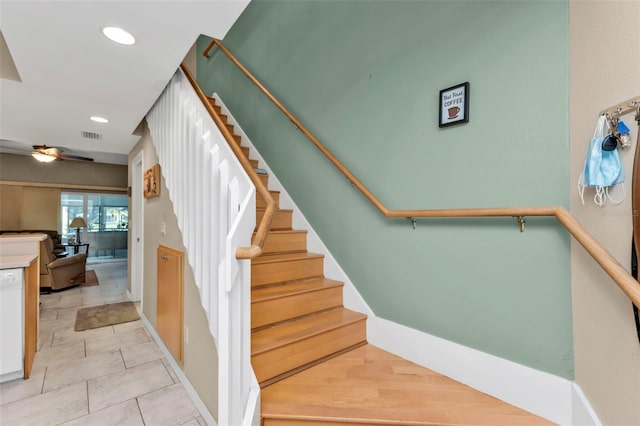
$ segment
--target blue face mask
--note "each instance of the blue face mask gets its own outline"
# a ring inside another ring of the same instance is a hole
[[[594,202],[599,206],[603,206],[608,198],[612,201],[618,204],[624,200],[624,195],[621,201],[614,201],[609,195],[609,187],[624,182],[624,174],[622,165],[617,147],[611,150],[603,150],[603,142],[605,139],[605,127],[608,134],[608,123],[604,115],[599,118],[597,127],[594,136],[591,140],[585,163],[584,170],[580,177],[579,184],[579,191],[583,205],[584,203],[584,193],[585,187],[595,188],[596,192],[594,198]]]

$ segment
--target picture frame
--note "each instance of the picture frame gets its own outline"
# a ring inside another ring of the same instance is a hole
[[[156,164],[145,171],[144,176],[143,189],[144,199],[160,196],[160,164]]]
[[[470,86],[469,82],[465,82],[439,91],[439,127],[442,128],[469,122],[469,96]]]

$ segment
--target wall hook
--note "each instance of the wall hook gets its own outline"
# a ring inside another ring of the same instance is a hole
[[[414,230],[416,229],[416,225],[417,221],[415,218],[411,217],[407,217],[406,219],[410,221],[412,224],[412,226]]]
[[[525,222],[524,216],[518,216],[516,217],[520,230],[520,232],[524,232],[525,228],[526,220]]]

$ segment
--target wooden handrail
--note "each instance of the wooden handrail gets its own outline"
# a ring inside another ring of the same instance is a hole
[[[236,250],[236,259],[252,259],[262,254],[262,250],[274,216],[276,211],[277,205],[270,193],[252,166],[248,158],[243,154],[242,150],[227,127],[222,120],[219,115],[211,105],[208,99],[185,64],[181,63],[180,67],[184,73],[225,138],[228,144],[240,162],[245,171],[255,186],[258,194],[263,198],[266,204],[266,210],[257,229],[251,246],[247,247],[238,247]]]
[[[215,46],[225,53],[229,58],[283,113],[347,178],[385,217],[394,218],[442,218],[465,217],[505,217],[544,216],[555,217],[566,229],[586,250],[636,306],[640,306],[640,285],[622,266],[611,254],[607,252],[589,232],[562,206],[534,207],[478,208],[460,209],[431,209],[409,210],[390,210],[372,193],[278,100],[266,88],[247,68],[243,66],[233,54],[217,39],[212,39],[202,54],[208,58],[210,50]]]

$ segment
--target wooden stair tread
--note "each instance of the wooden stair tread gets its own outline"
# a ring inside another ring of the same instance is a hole
[[[266,239],[263,249],[263,255],[280,253],[303,252],[307,251],[307,231],[303,230],[294,230],[289,227],[286,229],[281,229],[272,226]]]
[[[294,211],[291,209],[283,209],[277,208],[276,211],[279,212],[284,212],[291,213]],[[266,207],[256,207],[256,212],[261,212],[263,215],[266,210]]]
[[[260,287],[252,290],[251,303],[257,303],[279,298],[300,294],[319,291],[327,288],[344,286],[344,283],[326,278],[319,278],[310,280],[291,282],[291,283]]]
[[[252,265],[261,264],[272,263],[290,261],[302,260],[318,258],[324,258],[324,255],[315,253],[305,252],[296,252],[292,253],[274,254],[263,255],[256,258],[252,259]]]
[[[279,235],[286,234],[306,234],[309,232],[306,230],[294,229],[290,229],[288,230],[271,230],[270,229],[269,234],[275,234]],[[251,235],[255,236],[255,232]]]
[[[252,356],[258,355],[265,352],[320,334],[327,332],[334,329],[366,319],[366,315],[343,308],[338,308],[332,310],[308,316],[272,327],[254,332],[252,333],[251,338]]]
[[[366,344],[262,389],[261,412],[265,425],[347,425],[360,424],[375,425],[547,425],[552,423],[460,383],[368,344]]]

